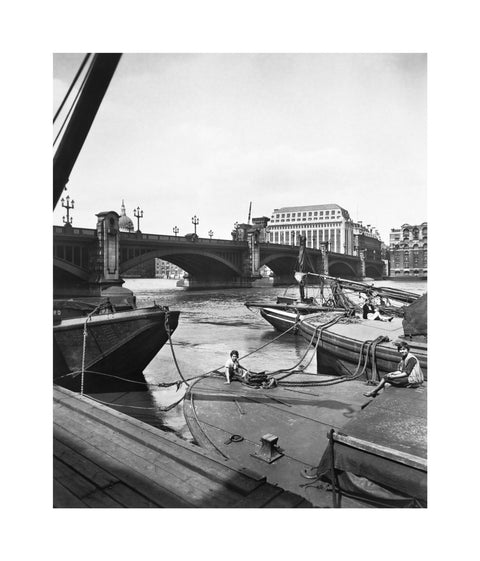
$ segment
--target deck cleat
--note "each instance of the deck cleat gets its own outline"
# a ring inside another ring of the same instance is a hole
[[[261,447],[259,451],[253,454],[249,454],[253,457],[263,461],[270,464],[280,458],[284,455],[280,450],[277,445],[278,440],[278,436],[271,434],[267,434],[261,437]]]

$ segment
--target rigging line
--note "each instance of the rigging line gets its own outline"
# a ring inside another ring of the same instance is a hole
[[[143,382],[126,378],[111,374],[103,372],[93,370],[85,369],[85,374],[95,374],[95,375],[108,377],[127,382],[132,384],[136,384],[148,387],[154,389],[171,387],[183,383],[179,380],[168,383],[155,383]],[[76,370],[66,374],[53,378],[54,383],[55,382],[64,378],[71,377],[75,377],[82,372],[80,370]],[[186,379],[189,381],[201,378],[205,378],[209,376],[210,372],[209,373],[196,376]]]
[[[170,346],[175,365],[179,374],[183,381],[188,387],[189,385],[188,381],[186,381],[179,367],[174,350],[173,345],[171,338],[169,322],[169,313],[168,310],[165,314],[165,323],[164,321],[165,328],[167,333]]]
[[[310,350],[310,346],[312,345],[313,341],[318,329],[318,326],[313,333],[311,338],[307,345],[306,350],[301,358],[293,367],[286,369],[282,369],[276,370],[270,373],[271,375],[279,373],[285,372],[287,373],[283,376],[275,378],[278,381],[292,374],[295,369],[301,364],[307,355]],[[303,368],[302,370],[310,364],[313,359],[313,353],[312,357],[309,361]],[[315,351],[318,344],[318,339],[316,344],[313,351]]]
[[[75,106],[89,76],[93,67],[93,62],[87,71],[80,87],[71,106],[53,143],[53,147],[56,144]]]
[[[57,111],[54,116],[53,121],[54,125],[58,116],[66,102],[81,73],[91,54],[92,53],[87,53],[82,62],[69,88]]]
[[[137,381],[117,376],[112,374],[91,370],[85,369],[83,373],[89,374],[93,374],[113,378],[134,384],[139,384],[143,386],[157,387],[157,385],[146,382]],[[61,376],[55,377],[54,380],[55,381],[71,376],[72,377],[76,376],[82,372],[81,370],[76,370],[78,371],[73,371]]]
[[[270,341],[261,346],[255,350],[247,354],[242,356],[239,360],[242,360],[247,357],[255,353],[279,339],[286,334],[291,331],[297,326],[297,322],[295,322],[292,326]],[[223,364],[222,366],[218,368],[223,368]],[[209,372],[209,373],[214,371],[213,370]]]
[[[194,382],[190,388],[185,394],[185,398],[187,398],[190,400],[193,413],[199,429],[217,452],[221,455],[226,459],[229,459],[214,443],[209,437],[206,432],[202,427],[195,408],[194,399],[194,395],[192,391],[193,386],[198,382]],[[188,397],[187,395],[188,392]]]
[[[111,403],[100,400],[96,398],[89,394],[84,394],[84,396],[94,401],[99,403],[113,408],[117,407],[121,407],[134,409],[158,411],[159,410],[162,412],[167,412],[179,404],[184,398],[184,397],[167,407],[158,406],[154,407],[147,407],[130,405],[117,403]]]
[[[311,363],[313,359],[316,355],[319,344],[322,338],[322,335],[324,331],[338,322],[344,316],[339,316],[334,318],[328,322],[320,326],[316,327],[312,334],[312,337],[307,347],[307,351],[301,361],[291,369],[291,371],[284,376],[276,378],[277,381],[282,380],[290,375],[294,373],[303,373],[304,369],[308,367]],[[318,336],[311,356],[307,363],[299,368],[298,370],[294,370],[303,360],[309,350],[315,336]]]

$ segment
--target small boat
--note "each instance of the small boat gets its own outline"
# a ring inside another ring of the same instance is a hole
[[[319,306],[317,307],[299,303],[300,304],[283,306],[283,305],[263,307],[260,308],[260,315],[276,329],[281,332],[285,332],[291,330],[294,335],[298,330],[298,323],[300,319],[309,314],[321,312],[324,318],[329,318],[332,313],[339,313],[343,315],[345,310],[337,308],[331,308]]]
[[[384,374],[397,370],[399,359],[396,343],[404,339],[410,345],[412,354],[416,355],[426,378],[427,369],[426,293],[418,301],[405,309],[405,318],[395,317],[389,322],[371,320],[357,317],[342,317],[328,323],[323,314],[311,314],[303,318],[298,325],[298,333],[317,348],[317,371],[333,374],[351,376],[362,376],[369,380],[378,381]],[[424,315],[424,320],[415,322],[410,318],[414,315]],[[414,324],[421,327],[413,329]],[[421,313],[414,314],[419,308]]]
[[[171,311],[166,307],[157,305],[149,307],[116,310],[109,299],[105,299],[92,309],[93,304],[89,302],[72,300],[65,302],[57,302],[54,315],[53,337],[54,357],[54,381],[67,388],[76,391],[82,389],[88,393],[127,387],[133,383],[139,384],[136,389],[145,389],[145,380],[142,372],[167,341],[178,325],[179,311]]]

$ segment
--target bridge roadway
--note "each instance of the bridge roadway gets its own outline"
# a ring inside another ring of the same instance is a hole
[[[242,287],[251,286],[251,282],[257,277],[259,268],[265,264],[275,273],[275,284],[291,284],[298,256],[298,246],[254,242],[253,238],[243,241],[203,238],[191,241],[182,236],[161,235],[157,234],[116,232],[115,244],[108,249],[100,243],[99,229],[53,226],[53,239],[54,289],[84,292],[87,285],[99,283],[102,276],[102,266],[99,264],[108,252],[116,252],[116,274],[119,279],[133,269],[155,258],[160,258],[178,266],[189,274],[190,288]],[[382,273],[382,261],[365,261],[363,270],[361,258],[313,249],[308,249],[309,269],[314,272],[349,278],[360,278],[364,276],[379,278]],[[109,268],[113,261],[110,255]]]

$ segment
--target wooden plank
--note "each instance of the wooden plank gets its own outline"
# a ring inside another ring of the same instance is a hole
[[[232,506],[235,508],[259,508],[264,507],[272,500],[278,495],[284,492],[282,488],[271,485],[266,483]]]
[[[157,470],[161,470],[161,481],[167,481],[181,495],[187,496],[193,500],[207,500],[206,496],[215,495],[215,501],[228,503],[238,499],[242,495],[225,487],[222,482],[218,482],[209,477],[198,473],[198,463],[182,464],[170,457],[163,454],[161,449],[154,450],[124,436],[116,431],[105,426],[94,423],[91,419],[87,419],[79,426],[75,428],[76,433],[91,441],[95,445],[100,444],[105,451],[109,451],[136,469],[140,467],[155,480],[160,480]]]
[[[75,435],[81,438],[92,446],[105,453],[108,457],[117,459],[128,469],[137,471],[161,486],[168,485],[168,488],[188,501],[200,499],[201,493],[198,488],[189,481],[189,475],[194,479],[193,472],[188,474],[171,460],[160,453],[141,446],[135,441],[129,441],[121,435],[116,435],[112,429],[96,426],[90,420],[73,428]]]
[[[53,508],[87,508],[87,505],[67,489],[60,483],[54,479],[53,484]]]
[[[119,482],[108,488],[104,489],[104,492],[126,508],[160,508],[157,504],[123,483]]]
[[[181,440],[177,437],[163,432],[156,428],[141,422],[112,409],[95,403],[88,399],[77,396],[71,392],[65,393],[62,387],[63,392],[57,391],[55,401],[75,410],[81,411],[104,424],[115,428],[116,432],[121,432],[156,450],[161,447],[163,453],[180,462],[190,464],[194,453],[195,461],[198,471],[211,478],[228,482],[227,486],[238,492],[245,494],[259,486],[262,482],[262,477],[251,473],[245,474],[241,468],[231,463],[226,464],[224,459],[212,457],[212,454],[190,443]]]
[[[76,449],[87,457],[92,461],[103,467],[127,485],[135,489],[144,496],[147,496],[159,506],[166,508],[188,508],[193,505],[173,493],[168,489],[159,486],[154,482],[144,477],[144,475],[134,470],[127,469],[123,463],[91,445],[86,441],[65,430],[64,428],[58,426],[55,428],[56,436]]]
[[[312,504],[312,503],[305,499],[303,499],[299,504],[294,507],[297,508],[314,508]]]
[[[294,494],[288,491],[283,492],[272,499],[264,508],[299,508],[301,503],[306,503],[311,507],[312,505],[302,497]]]
[[[333,434],[334,441],[339,442],[347,446],[371,453],[378,456],[395,461],[420,470],[427,471],[427,460],[398,450],[356,438],[338,433]]]
[[[125,507],[136,508],[146,508],[159,507],[155,503],[124,484],[120,482],[118,478],[107,472],[101,467],[89,460],[61,442],[56,439],[54,441],[54,456],[82,475],[96,486],[101,489],[108,495]]]
[[[109,456],[122,462],[128,469],[137,471],[160,486],[168,489],[184,500],[194,505],[200,503],[207,505],[213,501],[216,506],[225,506],[239,499],[242,495],[226,488],[222,485],[195,472],[194,466],[188,468],[165,456],[159,450],[155,451],[132,440],[128,440],[122,435],[118,435],[115,431],[104,426],[99,426],[87,419],[82,423],[77,423],[74,428],[75,434]]]
[[[97,487],[101,488],[109,486],[119,481],[119,479],[106,471],[100,466],[94,463],[57,439],[54,439],[53,449],[54,453],[54,456],[80,473],[87,479],[94,483]]]
[[[59,460],[54,459],[54,479],[61,484],[75,495],[88,506],[92,508],[119,508],[122,506],[110,497],[68,466]]]

